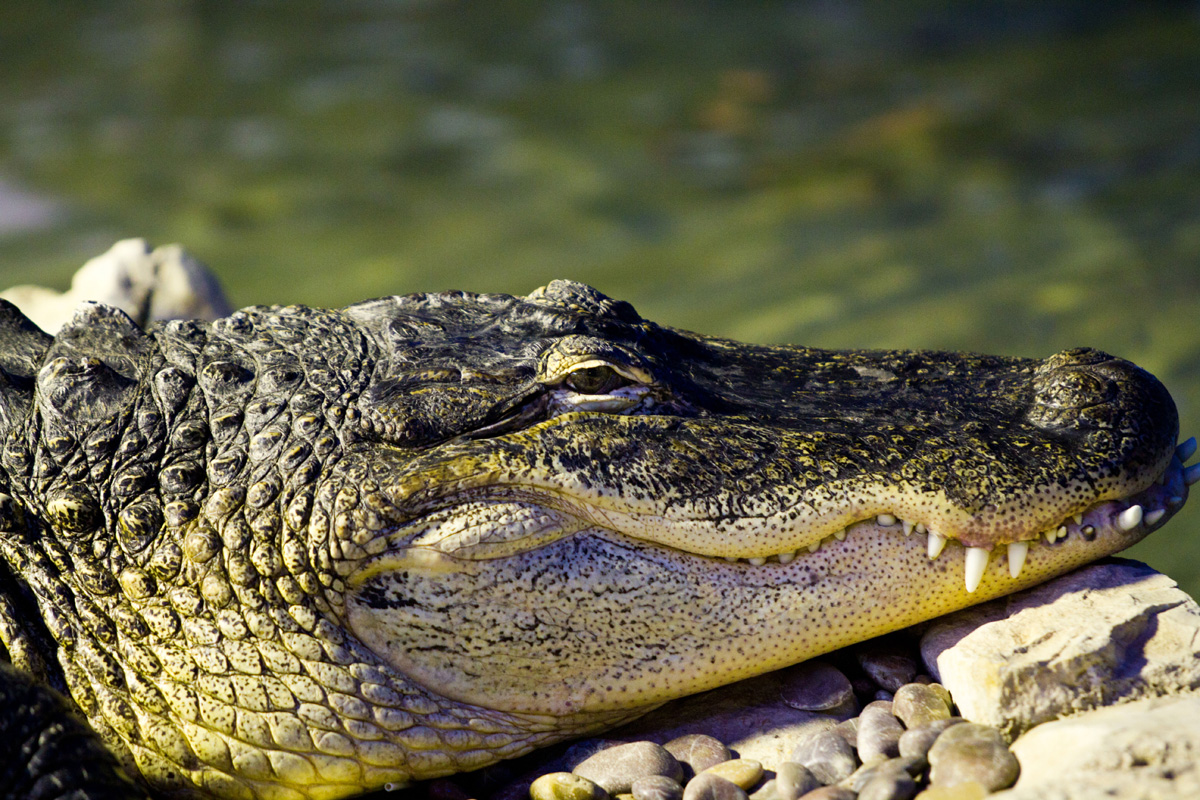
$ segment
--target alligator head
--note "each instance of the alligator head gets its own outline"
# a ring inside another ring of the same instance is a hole
[[[213,324],[173,323],[144,332],[110,308],[86,309],[52,341],[5,308],[0,359],[1,463],[11,500],[0,504],[0,550],[19,589],[0,605],[0,635],[18,664],[66,687],[106,741],[153,786],[225,796],[326,797],[467,769],[635,717],[663,701],[766,671],[1031,585],[1133,544],[1180,508],[1198,471],[1181,466],[1175,406],[1158,380],[1126,361],[1081,348],[1038,360],[917,351],[843,352],[743,344],[660,327],[585,285],[556,281],[525,298],[461,293],[384,298],[343,309],[251,308]]]

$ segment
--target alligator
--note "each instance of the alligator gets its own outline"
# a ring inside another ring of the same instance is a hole
[[[842,351],[744,344],[660,326],[586,285],[557,280],[525,297],[454,292],[381,298],[334,310],[296,306],[247,308],[215,322],[175,321],[141,328],[116,308],[90,303],[52,338],[6,303],[0,305],[0,638],[18,677],[60,691],[124,768],[158,796],[178,798],[334,798],[468,770],[623,723],[669,700],[778,668],[1040,582],[1134,543],[1182,508],[1200,466],[1185,467],[1195,443],[1177,445],[1177,410],[1160,381],[1133,364],[1092,349],[1071,349],[1042,360],[932,351]]]

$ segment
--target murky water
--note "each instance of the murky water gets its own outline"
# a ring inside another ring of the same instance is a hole
[[[234,303],[286,302],[337,305],[375,295],[453,288],[524,293],[557,276],[581,279],[624,299],[658,322],[750,340],[836,347],[936,347],[1039,356],[1084,343],[1132,358],[1158,374],[1176,394],[1185,433],[1200,432],[1200,12],[1197,3],[983,2],[602,3],[298,2],[129,2],[0,3],[0,285],[34,281],[61,286],[85,259],[127,235],[182,242],[220,274]],[[1134,552],[1200,593],[1200,502]]]

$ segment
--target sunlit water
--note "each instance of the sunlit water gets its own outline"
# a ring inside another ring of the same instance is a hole
[[[555,277],[576,278],[627,300],[656,322],[749,340],[835,347],[926,347],[1034,355],[1087,344],[1131,358],[1159,375],[1178,399],[1185,434],[1200,433],[1200,11],[1196,3],[889,2],[492,4],[330,1],[325,3],[0,3],[0,286],[33,281],[63,287],[80,263],[128,235],[184,244],[219,273],[233,302],[338,305],[375,295],[456,288],[525,293]],[[1200,592],[1200,502],[1133,553]]]

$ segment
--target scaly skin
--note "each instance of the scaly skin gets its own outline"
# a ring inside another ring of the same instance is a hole
[[[1173,402],[1152,375],[1091,349],[1068,351],[1042,361],[914,351],[843,352],[737,344],[660,327],[586,286],[557,281],[527,297],[457,294],[386,298],[341,309],[251,308],[210,325],[184,321],[142,331],[117,311],[93,305],[51,340],[9,306],[0,307],[0,482],[0,637],[15,665],[69,694],[111,750],[162,797],[329,798],[473,768],[632,718],[665,701],[775,668],[1033,584],[1129,545],[1166,520],[1187,499]]]

